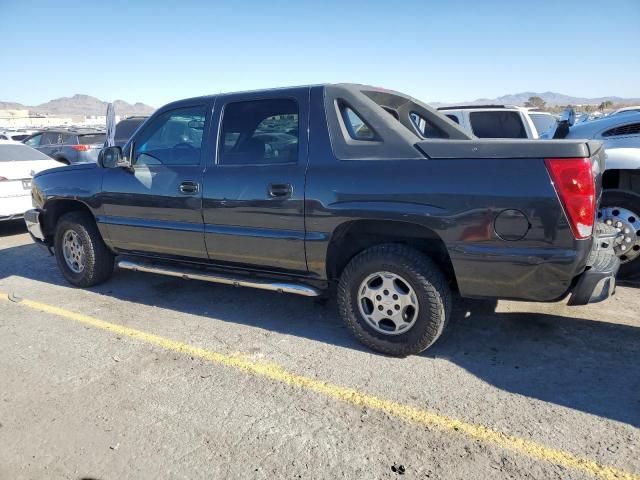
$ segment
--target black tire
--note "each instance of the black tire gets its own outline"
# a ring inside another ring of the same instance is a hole
[[[114,267],[114,256],[105,244],[98,230],[92,215],[86,212],[74,211],[63,215],[57,222],[54,243],[54,249],[57,263],[60,270],[67,281],[75,286],[83,288],[94,286],[104,282],[112,275]],[[65,261],[63,250],[63,236],[70,230],[74,231],[79,238],[81,247],[84,253],[85,262],[84,269],[80,272],[74,272]]]
[[[444,275],[432,260],[417,250],[401,244],[382,244],[367,249],[353,258],[342,273],[338,288],[338,301],[340,314],[347,327],[362,344],[376,351],[393,356],[405,356],[422,352],[433,344],[441,335],[450,316],[451,308],[451,291]],[[358,304],[358,291],[362,282],[370,275],[377,272],[389,272],[400,276],[408,282],[415,292],[419,307],[415,322],[408,331],[394,335],[380,333],[371,326],[360,312]]]
[[[604,190],[600,208],[609,207],[620,207],[628,210],[637,215],[636,219],[640,219],[640,195],[635,194],[630,192],[626,192],[618,190]],[[618,277],[626,279],[640,275],[640,255],[631,261],[621,264]],[[640,236],[640,231],[635,234]]]

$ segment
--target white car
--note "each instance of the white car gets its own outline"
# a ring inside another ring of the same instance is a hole
[[[538,132],[536,125],[531,117],[529,108],[507,105],[474,105],[470,106],[451,106],[438,108],[439,113],[444,115],[478,138],[506,138],[537,139],[543,132]],[[538,113],[551,116],[543,112]]]
[[[26,145],[9,141],[0,141],[0,221],[4,221],[21,218],[26,210],[32,208],[31,195],[31,179],[37,172],[52,168],[60,168],[61,164],[40,152]]]

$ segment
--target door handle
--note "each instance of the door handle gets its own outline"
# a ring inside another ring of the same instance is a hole
[[[184,194],[189,195],[197,194],[199,191],[199,185],[197,182],[189,181],[185,181],[180,184],[179,188],[180,192]]]
[[[293,192],[293,188],[291,184],[269,184],[268,189],[268,195],[272,198],[285,198],[291,196]]]

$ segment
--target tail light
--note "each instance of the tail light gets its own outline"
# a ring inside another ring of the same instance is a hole
[[[6,177],[0,176],[0,181],[7,181],[8,179]]]
[[[589,158],[547,158],[545,163],[557,193],[566,213],[575,238],[580,239],[587,238],[592,235],[595,215],[595,184],[593,176],[591,161]]]
[[[73,150],[78,151],[87,151],[90,149],[90,145],[86,145],[78,144],[79,145],[74,145],[72,146]]]

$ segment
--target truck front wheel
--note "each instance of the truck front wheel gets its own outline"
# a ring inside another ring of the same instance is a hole
[[[56,260],[59,268],[66,280],[74,286],[86,288],[102,283],[110,277],[114,268],[114,256],[104,243],[92,216],[88,212],[74,211],[63,215],[59,220],[56,226],[54,245]]]
[[[338,301],[341,316],[349,329],[359,341],[371,349],[394,356],[405,356],[419,353],[433,344],[443,331],[451,311],[451,292],[443,273],[431,259],[415,249],[399,244],[385,244],[372,247],[354,257],[341,275],[338,290]]]

